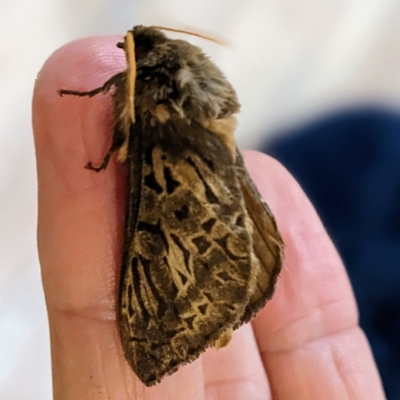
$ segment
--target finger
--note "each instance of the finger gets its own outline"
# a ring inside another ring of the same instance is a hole
[[[107,170],[97,174],[83,168],[90,161],[97,165],[107,151],[111,141],[112,113],[110,97],[101,94],[92,98],[60,97],[56,91],[60,89],[89,90],[101,86],[109,77],[125,68],[125,58],[122,50],[116,48],[118,37],[86,39],[72,43],[55,52],[46,63],[38,77],[33,100],[33,119],[37,159],[39,199],[38,241],[43,280],[50,325],[51,338],[54,398],[65,399],[203,399],[203,380],[201,362],[196,362],[186,367],[154,388],[147,389],[137,379],[124,358],[116,325],[115,311],[118,276],[121,259],[126,174],[123,166],[111,163]]]
[[[205,396],[207,400],[223,400],[227,399],[232,400],[257,400],[261,399],[266,400],[271,399],[269,386],[263,364],[260,356],[251,325],[247,324],[234,333],[231,341],[227,347],[218,350],[212,349],[207,350],[202,359],[205,385]]]
[[[367,340],[357,324],[357,310],[354,298],[343,264],[312,206],[298,185],[285,169],[275,161],[259,153],[253,153],[247,157],[247,166],[263,197],[267,200],[275,215],[286,245],[284,267],[273,298],[259,314],[253,323],[254,331],[270,382],[273,398],[282,399],[377,399],[384,399],[381,383]]]

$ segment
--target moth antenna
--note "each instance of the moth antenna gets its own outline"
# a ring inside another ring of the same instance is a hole
[[[185,30],[181,29],[170,28],[159,26],[154,26],[154,28],[162,30],[174,32],[178,33],[182,33],[193,36],[201,38],[218,44],[224,46],[229,46],[228,42],[222,39],[214,38],[216,37],[207,36],[203,34],[195,32]]]
[[[130,118],[130,123],[135,123],[135,106],[134,101],[136,77],[136,70],[135,47],[135,43],[133,33],[132,31],[128,31],[123,44],[123,47],[125,50],[127,61],[128,68],[127,71],[127,103],[129,107],[127,111]],[[129,131],[129,125],[127,125],[125,130]]]

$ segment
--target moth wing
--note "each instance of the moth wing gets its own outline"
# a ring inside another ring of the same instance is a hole
[[[272,296],[274,291],[277,279],[281,271],[284,255],[284,245],[280,234],[277,228],[275,219],[269,207],[261,196],[250,177],[246,169],[242,158],[239,152],[237,154],[237,173],[246,208],[251,226],[249,230],[252,234],[253,258],[253,265],[255,268],[255,272],[254,290],[247,307],[241,319],[241,324],[249,321],[265,304]]]
[[[190,125],[183,121],[177,121],[142,129],[140,123],[132,127],[129,156],[130,172],[130,198],[127,215],[125,253],[121,276],[119,325],[126,357],[141,380],[147,385],[155,384],[166,374],[172,373],[181,365],[195,359],[227,331],[241,323],[254,287],[255,278],[252,251],[252,239],[248,231],[249,221],[242,192],[241,179],[238,175],[234,157],[219,137],[192,121]]]

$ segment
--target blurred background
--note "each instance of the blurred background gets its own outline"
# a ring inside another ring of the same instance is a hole
[[[65,43],[86,36],[123,34],[135,24],[193,28],[228,40],[231,46],[225,47],[185,37],[205,49],[226,74],[238,92],[242,105],[238,141],[241,148],[258,148],[276,157],[294,174],[312,200],[345,261],[360,307],[361,323],[369,338],[390,400],[400,399],[400,267],[400,211],[400,2],[396,0],[220,0],[85,0],[3,0],[0,4],[0,182],[0,266],[0,399],[51,399],[49,336],[36,247],[37,188],[30,111],[32,91],[36,75],[49,55]]]

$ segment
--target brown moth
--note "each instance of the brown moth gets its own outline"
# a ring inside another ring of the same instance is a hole
[[[117,46],[123,49],[127,58],[127,69],[113,76],[101,87],[88,92],[61,90],[60,94],[91,96],[112,91],[114,114],[114,132],[111,146],[101,165],[96,168],[90,163],[85,167],[98,172],[106,168],[112,154],[118,150],[118,160],[127,162],[129,170],[129,195],[126,213],[125,234],[118,306],[118,324],[126,359],[142,382],[148,386],[158,383],[165,375],[174,373],[181,365],[194,361],[209,346],[221,347],[228,344],[232,330],[250,320],[272,296],[283,258],[283,243],[271,211],[261,198],[246,170],[234,138],[237,114],[240,107],[235,91],[223,74],[201,50],[185,41],[168,39],[157,27],[135,26]]]

